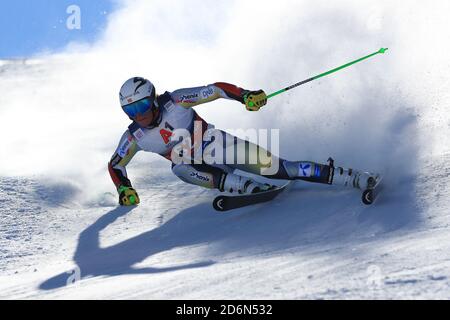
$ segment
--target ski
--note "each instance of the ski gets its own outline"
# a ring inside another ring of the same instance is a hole
[[[378,196],[382,188],[381,182],[383,177],[379,177],[377,180],[370,183],[367,189],[363,191],[362,196],[362,202],[366,205],[371,205],[374,203]]]
[[[267,191],[252,194],[240,195],[220,195],[216,197],[213,201],[213,206],[215,210],[223,212],[247,206],[265,202],[272,200],[285,190],[290,183],[290,181],[284,185],[277,187]]]

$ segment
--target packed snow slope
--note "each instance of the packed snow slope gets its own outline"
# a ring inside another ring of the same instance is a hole
[[[102,38],[95,45],[73,44],[61,53],[46,53],[24,60],[0,61],[0,134],[3,140],[0,161],[0,299],[284,299],[450,299],[450,221],[449,66],[447,54],[450,29],[446,13],[450,8],[448,1],[436,1],[425,7],[420,1],[411,1],[407,11],[401,1],[343,1],[339,3],[299,1],[263,2],[242,1],[214,4],[155,1],[123,1],[123,7],[113,14]],[[154,80],[158,92],[224,80],[248,88],[264,88],[268,93],[383,48],[391,48],[386,54],[274,98],[258,113],[247,112],[236,102],[221,100],[195,108],[198,113],[221,129],[239,133],[238,129],[280,129],[280,154],[286,158],[324,162],[331,155],[338,165],[380,172],[385,175],[385,189],[375,206],[362,206],[357,190],[298,182],[274,201],[221,214],[214,211],[210,202],[217,192],[187,185],[174,176],[167,161],[154,155],[138,154],[127,170],[141,198],[140,206],[129,208],[117,207],[117,196],[105,166],[128,122],[118,104],[118,88],[129,76],[142,75]],[[248,25],[249,10],[262,20]]]

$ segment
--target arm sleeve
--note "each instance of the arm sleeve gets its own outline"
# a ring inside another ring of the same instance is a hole
[[[126,166],[140,149],[137,144],[135,139],[127,130],[122,136],[118,146],[111,159],[108,164],[108,170],[113,181],[116,187],[123,186],[132,187],[131,183],[127,176]]]
[[[179,89],[171,93],[172,100],[177,104],[182,106],[188,108],[215,100],[221,98],[236,100],[242,103],[244,103],[243,95],[250,91],[238,87],[232,84],[221,82],[216,82],[216,83],[205,86],[189,88]]]

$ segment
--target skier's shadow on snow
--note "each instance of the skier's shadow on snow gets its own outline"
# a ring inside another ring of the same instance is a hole
[[[206,267],[214,264],[214,261],[207,261],[162,268],[153,267],[149,268],[137,268],[132,266],[155,254],[177,247],[188,245],[196,242],[194,238],[177,236],[172,233],[170,227],[178,223],[170,221],[158,228],[149,231],[114,245],[104,248],[100,247],[100,232],[121,217],[129,213],[133,209],[129,208],[119,207],[112,210],[100,218],[93,224],[87,228],[80,234],[78,243],[74,257],[74,261],[77,266],[77,270],[67,271],[49,279],[42,283],[39,288],[45,290],[50,290],[63,287],[74,282],[74,280],[81,280],[85,278],[100,276],[115,276],[127,274],[150,274],[175,271],[184,269]],[[75,278],[78,274],[79,279]]]
[[[215,263],[211,259],[201,262],[161,268],[156,267],[136,268],[136,264],[156,254],[176,248],[181,248],[198,244],[206,244],[204,252],[208,257],[221,257],[230,253],[250,252],[274,252],[287,249],[300,250],[298,245],[307,246],[312,243],[317,246],[341,243],[355,243],[360,240],[352,234],[360,228],[353,224],[357,223],[362,227],[376,225],[380,226],[382,231],[389,232],[408,227],[414,228],[417,213],[414,209],[414,199],[407,195],[397,206],[398,199],[385,199],[372,208],[366,208],[354,194],[349,191],[343,195],[321,186],[301,186],[291,189],[286,196],[282,195],[268,206],[262,205],[239,209],[230,214],[215,214],[210,203],[201,203],[183,210],[162,225],[158,227],[108,247],[100,248],[100,233],[119,218],[129,213],[132,209],[119,207],[107,213],[83,231],[80,235],[74,258],[82,279],[100,276],[115,276],[129,274],[154,274],[185,269],[207,267]],[[43,282],[39,288],[45,290],[49,290],[63,287],[77,275],[72,272],[62,273]],[[336,219],[340,220],[339,225],[349,224],[349,228],[335,228]],[[358,218],[354,216],[353,210],[359,211]]]

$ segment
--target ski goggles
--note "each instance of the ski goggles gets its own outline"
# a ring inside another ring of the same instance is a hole
[[[150,96],[146,98],[142,99],[130,104],[126,105],[122,107],[124,111],[127,115],[131,117],[135,117],[138,113],[142,115],[143,114],[152,108],[153,104],[153,100]]]

